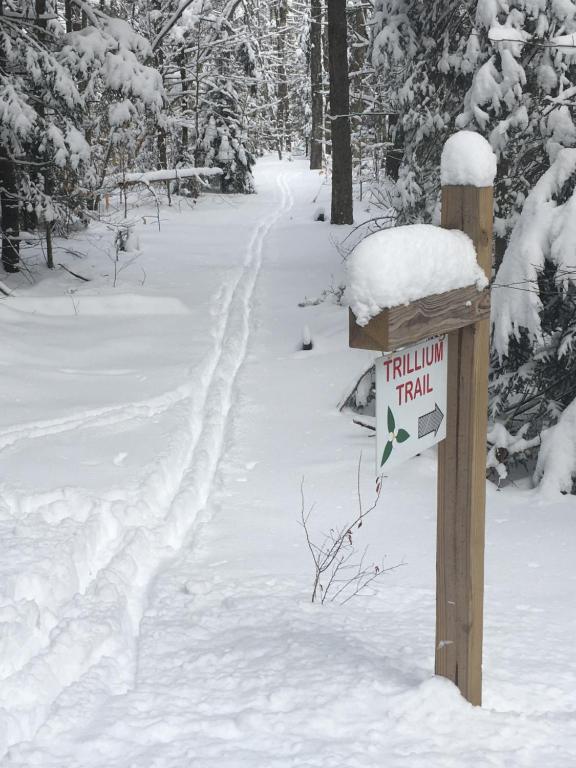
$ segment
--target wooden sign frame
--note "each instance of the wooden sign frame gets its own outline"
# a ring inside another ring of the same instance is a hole
[[[487,432],[490,298],[489,290],[478,292],[474,286],[424,298],[406,305],[385,310],[363,327],[357,325],[354,315],[350,311],[349,342],[351,347],[381,351],[392,351],[434,335],[449,334],[447,436],[438,446],[436,608],[435,672],[454,682],[468,701],[475,705],[482,705],[482,661],[485,527],[486,441]],[[493,187],[445,186],[442,190],[442,228],[461,230],[471,237],[476,250],[478,263],[490,280],[492,271]]]

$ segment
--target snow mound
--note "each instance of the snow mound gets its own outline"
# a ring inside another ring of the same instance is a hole
[[[104,316],[167,315],[184,315],[190,312],[181,300],[171,297],[149,297],[126,293],[104,296],[92,296],[79,294],[57,297],[37,297],[31,296],[19,297],[12,297],[2,303],[2,308],[14,310],[18,312],[58,317],[71,315]]]
[[[552,495],[560,493],[572,493],[574,481],[576,477],[576,399],[570,403],[561,415],[556,425],[542,433],[542,443],[539,453],[534,479],[539,485],[540,491],[545,495]]]
[[[475,249],[471,239],[461,231],[444,229],[430,225],[417,224],[398,227],[380,231],[363,240],[354,251],[348,263],[348,278],[347,299],[359,325],[365,325],[385,308],[397,306],[429,296],[472,285],[481,290],[488,284],[486,276],[477,263]]]
[[[487,187],[492,186],[497,172],[497,158],[488,141],[478,133],[473,131],[461,130],[449,138],[444,145],[441,160],[441,182],[442,186],[455,185],[467,185],[477,187]]]

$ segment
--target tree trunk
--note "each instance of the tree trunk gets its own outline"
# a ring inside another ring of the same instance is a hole
[[[168,168],[167,149],[167,135],[164,127],[159,127],[157,135],[157,141],[159,160],[158,165],[160,170],[165,170]],[[169,206],[171,206],[172,199],[171,194],[171,181],[166,181],[166,188]]]
[[[350,32],[350,92],[351,112],[359,116],[363,114],[365,107],[363,91],[363,83],[367,52],[367,42],[369,35],[365,8],[359,5],[351,15],[349,28]]]
[[[322,90],[324,102],[323,151],[327,155],[331,155],[332,151],[331,142],[331,122],[327,117],[330,113],[329,75],[330,68],[329,59],[328,23],[322,23],[322,49],[323,71],[323,81]]]
[[[332,162],[333,166],[331,220],[333,224],[353,224],[352,168],[350,117],[350,109],[347,34],[346,0],[329,0],[328,5],[329,67],[330,79],[330,114],[332,141]]]
[[[310,142],[310,170],[322,169],[322,151],[324,123],[323,95],[322,38],[322,0],[311,0],[310,5],[311,10],[310,37],[311,111],[311,118],[312,122]]]
[[[190,85],[188,78],[186,64],[186,54],[184,50],[179,54],[178,63],[180,71],[181,88],[184,95],[182,99],[182,111],[184,115],[184,120],[188,119],[190,108],[190,102],[189,93]],[[183,164],[187,162],[189,146],[189,130],[188,125],[184,124],[181,129],[179,159]]]
[[[38,37],[42,44],[46,45],[47,29],[47,4],[46,0],[35,0],[36,22],[39,29]],[[52,196],[54,189],[54,175],[51,161],[46,152],[44,158],[46,163],[43,176],[44,180],[44,191],[47,196]],[[52,220],[45,220],[46,252],[47,268],[54,269],[52,234]],[[46,114],[46,110],[45,105],[38,101],[37,112],[41,118],[45,118]]]
[[[286,40],[288,8],[288,0],[279,0],[276,12],[277,40],[277,50],[279,63],[278,68],[278,84],[277,88],[278,104],[277,116],[278,124],[278,135],[279,133],[281,152],[285,147],[289,152],[291,149],[291,142],[289,132],[289,97],[286,64]]]
[[[20,259],[19,250],[19,208],[16,169],[13,160],[7,147],[0,146],[0,197],[1,219],[0,223],[2,252],[1,259],[5,271],[11,273],[18,272]],[[4,48],[0,43],[0,70],[6,73],[6,60]],[[3,16],[3,0],[0,0],[0,16]]]
[[[82,16],[78,7],[70,0],[65,0],[65,16],[66,32],[70,33],[74,31],[79,31],[82,27]]]
[[[1,207],[2,263],[5,271],[11,273],[18,272],[20,259],[19,252],[19,207],[17,189],[17,181],[14,162],[4,147],[0,147],[0,201]]]

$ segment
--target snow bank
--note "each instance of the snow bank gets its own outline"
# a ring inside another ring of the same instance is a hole
[[[444,145],[441,160],[441,182],[442,186],[453,185],[468,185],[476,187],[487,187],[492,186],[497,172],[497,158],[487,140],[479,134],[473,131],[461,130],[449,138]]]
[[[347,299],[359,325],[366,325],[372,317],[380,313],[384,308],[402,305],[429,295],[442,293],[458,288],[474,285],[480,290],[489,283],[483,271],[477,264],[474,245],[468,235],[456,230],[448,230],[429,225],[408,225],[377,232],[364,240],[357,246],[348,263],[348,278]]]
[[[556,425],[542,433],[542,443],[539,453],[535,476],[535,481],[539,482],[541,491],[546,494],[572,493],[573,482],[576,478],[576,401],[573,401],[562,413]]]

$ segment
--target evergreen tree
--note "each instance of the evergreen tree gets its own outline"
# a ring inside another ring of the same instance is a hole
[[[559,414],[572,402],[574,287],[569,266],[570,216],[573,209],[574,169],[564,147],[573,147],[576,141],[574,118],[576,6],[571,2],[504,0],[417,3],[406,0],[377,0],[374,7],[371,53],[385,90],[384,107],[399,113],[395,139],[404,150],[399,175],[400,221],[438,220],[438,187],[440,150],[448,135],[461,128],[476,130],[488,138],[500,161],[495,191],[496,276],[494,293],[494,348],[491,393],[491,414],[501,427],[493,431],[493,450],[508,458],[534,451],[540,441],[539,435],[557,420]]]
[[[374,11],[371,51],[372,61],[378,72],[382,83],[384,100],[382,106],[385,111],[398,112],[399,116],[392,138],[403,150],[397,185],[401,202],[399,217],[401,222],[438,220],[440,156],[444,142],[455,129],[454,117],[460,111],[477,62],[477,34],[473,24],[473,1],[433,0],[425,5],[407,0],[377,0]]]
[[[64,33],[56,22],[58,18],[56,4],[40,0],[34,3],[3,0],[0,4],[0,180],[2,211],[2,261],[5,270],[11,272],[19,270],[19,231],[22,212],[50,223],[58,214],[59,206],[52,195],[52,165],[61,170],[67,167],[75,169],[89,157],[89,148],[78,127],[84,101],[66,61],[58,54],[57,46]],[[48,46],[47,21],[52,22],[50,36],[57,44]]]

